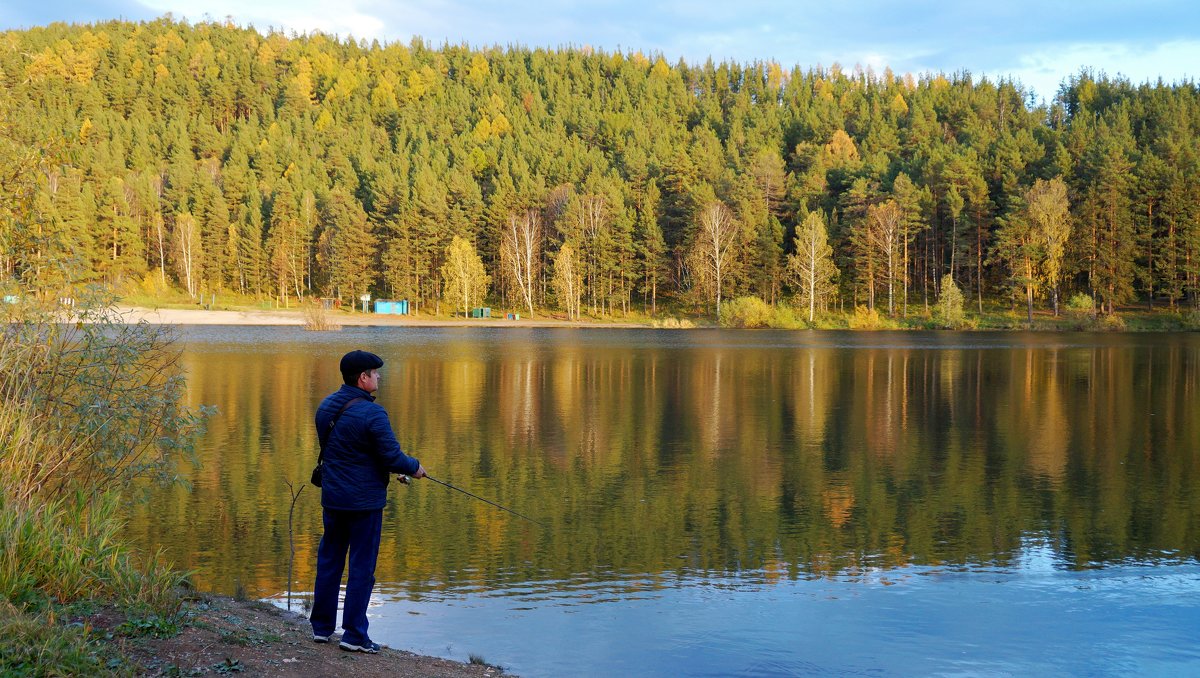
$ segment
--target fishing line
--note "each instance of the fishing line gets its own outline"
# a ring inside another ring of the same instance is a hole
[[[534,519],[501,505],[446,482],[439,480],[425,474],[424,478],[440,485],[459,492],[519,517],[542,527],[548,527],[543,523]],[[409,484],[410,477],[402,475],[399,481],[405,484]]]

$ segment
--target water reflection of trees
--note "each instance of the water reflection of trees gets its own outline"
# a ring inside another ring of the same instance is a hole
[[[1006,563],[1018,553],[1024,537],[1039,536],[1054,546],[1065,564],[1080,566],[1130,558],[1198,556],[1200,501],[1195,495],[1200,438],[1197,351],[1191,341],[1076,348],[963,349],[861,348],[624,347],[570,339],[491,342],[465,335],[428,354],[398,351],[389,361],[380,400],[390,409],[402,442],[438,476],[550,523],[546,531],[428,485],[400,489],[386,514],[394,536],[385,540],[378,577],[420,588],[573,577],[599,572],[671,576],[685,570],[762,570],[766,577],[818,576],[909,564]],[[267,361],[259,347],[208,348],[186,354],[192,402],[219,405],[193,492],[173,492],[134,510],[130,528],[148,543],[159,543],[217,588],[231,591],[236,581],[263,594],[280,589],[286,565],[287,501],[282,479],[303,480],[317,455],[310,416],[317,399],[337,386],[336,356],[280,347]],[[317,491],[310,487],[297,506],[298,581],[308,583],[320,518]]]

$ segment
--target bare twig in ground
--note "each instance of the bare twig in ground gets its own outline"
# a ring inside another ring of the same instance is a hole
[[[295,488],[290,480],[284,479],[285,484],[288,486],[291,499],[288,522],[289,534],[289,550],[290,548],[288,575],[287,604],[287,610],[291,610],[292,589],[294,558],[295,553],[293,521],[295,504],[305,487],[302,483],[298,489]]]

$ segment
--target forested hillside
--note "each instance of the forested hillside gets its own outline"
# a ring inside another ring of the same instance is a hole
[[[360,43],[168,20],[50,27],[0,33],[0,92],[9,142],[40,150],[32,207],[4,225],[3,273],[11,280],[104,281],[148,291],[255,296],[290,304],[309,296],[410,299],[420,312],[447,311],[487,299],[518,310],[613,315],[662,307],[711,315],[723,299],[746,295],[814,310],[866,306],[896,316],[926,311],[947,274],[962,288],[970,309],[988,303],[1052,306],[1065,295],[1084,292],[1106,309],[1132,302],[1168,306],[1196,303],[1200,289],[1200,106],[1195,83],[1142,84],[1081,73],[1067,81],[1050,107],[1034,107],[1018,84],[974,79],[969,73],[902,75],[830,67],[791,68],[774,63],[675,64],[658,55],[591,51]]]

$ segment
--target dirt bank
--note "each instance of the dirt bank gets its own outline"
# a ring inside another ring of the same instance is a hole
[[[230,598],[210,595],[192,595],[185,603],[183,611],[184,624],[180,633],[169,638],[127,637],[118,632],[124,620],[116,613],[104,611],[78,622],[92,627],[101,638],[108,633],[115,648],[138,665],[137,674],[155,676],[230,675],[258,676],[335,677],[351,676],[374,677],[494,678],[505,675],[501,668],[480,663],[465,663],[418,655],[386,647],[377,656],[339,650],[337,643],[317,644],[313,642],[309,625],[300,615],[258,601],[238,601]]]

